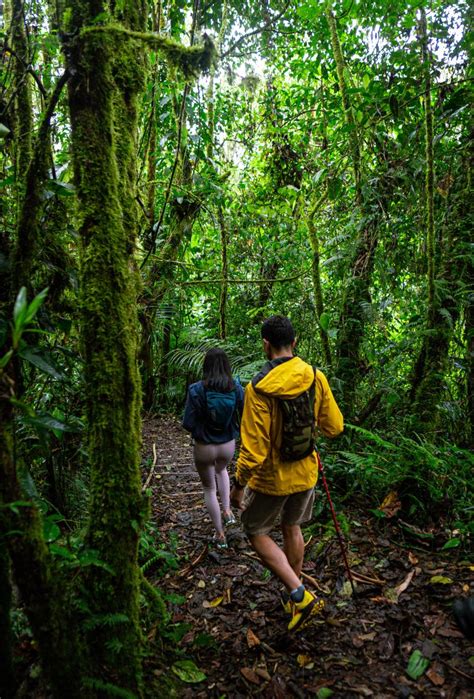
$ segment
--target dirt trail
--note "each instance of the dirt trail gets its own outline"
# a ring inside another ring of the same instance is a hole
[[[155,446],[156,462],[151,480],[154,519],[166,544],[176,548],[179,568],[154,581],[152,570],[146,574],[173,600],[181,596],[181,604],[169,602],[181,657],[192,659],[206,675],[204,682],[182,685],[181,697],[241,697],[258,696],[278,699],[316,697],[436,698],[467,699],[474,696],[474,648],[455,627],[450,611],[453,598],[474,593],[473,564],[449,552],[444,555],[430,551],[414,530],[408,533],[395,518],[383,524],[361,512],[345,512],[350,522],[350,566],[362,576],[383,580],[385,584],[358,584],[357,602],[348,595],[341,557],[334,536],[320,544],[328,518],[325,513],[304,533],[307,543],[304,570],[309,588],[326,597],[326,612],[293,638],[287,634],[284,612],[279,605],[279,586],[256,559],[239,527],[229,530],[229,550],[221,553],[208,546],[213,530],[204,506],[201,485],[192,464],[191,440],[174,418],[147,419],[144,429],[144,479],[150,471]],[[406,671],[414,651],[420,651],[428,665],[423,675],[416,680],[409,677]],[[152,659],[147,668],[158,679],[164,669],[154,669]]]

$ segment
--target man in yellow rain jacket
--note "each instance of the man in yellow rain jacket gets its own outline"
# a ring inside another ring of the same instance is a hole
[[[261,331],[264,351],[269,361],[246,388],[241,427],[241,446],[231,496],[232,503],[243,510],[242,523],[252,545],[264,564],[281,580],[288,593],[281,595],[285,609],[291,616],[288,627],[291,632],[303,627],[309,617],[323,609],[324,602],[305,589],[301,582],[301,572],[304,554],[304,542],[300,525],[311,518],[314,499],[314,489],[318,476],[318,461],[311,442],[306,455],[294,461],[283,460],[281,449],[282,445],[283,421],[281,405],[278,399],[292,399],[307,391],[312,396],[311,390],[314,384],[314,419],[318,428],[325,436],[334,437],[343,431],[343,418],[324,374],[293,355],[295,333],[290,320],[282,316],[272,316],[263,323]],[[279,519],[283,536],[283,549],[269,535]]]

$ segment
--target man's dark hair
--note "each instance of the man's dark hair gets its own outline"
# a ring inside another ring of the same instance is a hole
[[[295,333],[291,322],[287,317],[279,315],[274,315],[265,320],[262,325],[261,332],[261,337],[269,342],[275,349],[279,350],[292,344],[295,339]]]

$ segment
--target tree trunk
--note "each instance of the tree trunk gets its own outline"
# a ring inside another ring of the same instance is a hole
[[[446,293],[441,298],[441,290],[437,298],[435,294],[435,241],[434,218],[434,156],[433,133],[433,111],[431,101],[431,83],[427,25],[425,11],[421,8],[419,27],[425,90],[423,99],[425,119],[425,152],[426,156],[425,175],[425,219],[427,262],[427,308],[426,327],[420,352],[414,367],[410,397],[413,402],[411,420],[411,428],[418,434],[430,434],[437,430],[439,419],[439,401],[445,389],[445,378],[448,354],[454,326],[459,314],[459,310],[452,296]],[[451,249],[445,257],[450,258]],[[447,280],[449,273],[442,276]]]
[[[0,696],[5,697],[9,699],[14,696],[16,684],[13,665],[12,642],[13,638],[12,633],[10,616],[12,592],[10,576],[10,562],[7,550],[4,542],[0,539],[0,665],[1,669],[0,676]],[[2,530],[1,521],[0,519],[0,531]]]
[[[356,390],[361,373],[361,347],[364,336],[366,308],[371,302],[370,289],[377,239],[375,222],[366,221],[357,239],[355,251],[343,297],[337,346],[338,361],[337,374],[343,385],[343,395],[342,406],[348,417],[353,413]],[[362,190],[362,172],[361,147],[345,77],[345,63],[337,30],[336,18],[328,5],[326,12],[336,66],[339,86],[346,124],[349,128],[349,140],[354,178],[355,196],[355,203],[361,218],[368,218]]]
[[[25,29],[25,10],[23,0],[11,0],[11,41],[14,52],[14,72],[13,88],[15,92],[15,97],[13,105],[13,120],[15,145],[14,149],[15,157],[15,171],[19,199],[22,195],[22,185],[30,163],[32,148],[33,120],[32,109],[31,84],[30,76],[27,71],[30,62],[28,42]]]
[[[139,569],[137,561],[138,534],[144,514],[139,471],[140,425],[140,382],[137,366],[137,279],[134,256],[137,228],[134,202],[136,114],[136,98],[143,87],[144,69],[138,59],[144,48],[132,38],[101,32],[88,31],[98,11],[94,2],[70,3],[73,39],[65,48],[71,75],[69,99],[72,133],[72,152],[81,219],[81,334],[85,363],[85,396],[88,431],[88,457],[91,468],[91,494],[88,542],[108,568],[91,567],[88,581],[89,603],[93,618],[107,620],[121,614],[121,622],[100,623],[90,635],[89,642],[94,651],[95,671],[103,679],[140,694],[142,685],[141,654],[142,641],[139,620]],[[121,4],[120,20],[127,26],[140,25],[142,8],[130,1]]]
[[[309,215],[307,220],[308,232],[312,250],[312,275],[316,309],[319,327],[319,331],[324,363],[326,368],[332,370],[332,357],[328,334],[326,330],[321,323],[321,318],[324,312],[324,305],[320,273],[320,264],[319,241],[314,218],[314,210]]]
[[[13,412],[11,398],[15,397],[14,363],[10,361],[6,368],[0,371],[0,502],[1,507],[0,528],[1,536],[5,538],[6,546],[12,565],[15,581],[20,591],[34,636],[38,644],[40,656],[46,678],[49,682],[55,698],[60,699],[65,696],[76,698],[83,696],[81,685],[83,661],[82,647],[79,643],[76,620],[71,617],[74,612],[68,603],[69,586],[61,580],[59,571],[55,570],[47,547],[43,539],[41,518],[34,502],[27,502],[19,483],[13,448]],[[2,579],[2,604],[8,603],[8,591]]]
[[[219,304],[219,335],[220,339],[226,339],[226,314],[228,287],[228,264],[227,253],[228,231],[222,207],[219,207],[218,215],[221,234],[221,245],[222,267],[221,271],[222,275],[222,280]]]

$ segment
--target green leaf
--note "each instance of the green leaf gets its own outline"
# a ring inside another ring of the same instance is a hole
[[[368,74],[364,74],[362,81],[365,89],[367,90],[371,82],[371,79],[369,75]]]
[[[50,545],[49,549],[52,554],[68,560],[75,560],[76,558],[74,554],[70,550],[63,546],[54,543]]]
[[[32,302],[28,305],[25,320],[25,325],[31,322],[35,316],[40,307],[44,301],[47,295],[49,289],[47,287],[40,292],[39,292]]]
[[[328,197],[332,202],[337,198],[341,190],[342,186],[342,180],[338,177],[334,177],[328,180]]]
[[[12,173],[12,175],[10,175],[1,181],[0,182],[0,189],[2,189],[5,187],[15,183],[15,177]]]
[[[23,418],[23,422],[31,425],[40,429],[53,430],[51,431],[58,430],[61,432],[71,432],[76,433],[81,431],[79,427],[69,425],[53,417],[51,414],[46,413],[42,415],[28,416]]]
[[[94,566],[101,568],[113,574],[115,572],[113,568],[107,563],[99,558],[98,552],[94,549],[88,549],[78,554],[78,562],[81,567]]]
[[[54,378],[58,380],[64,380],[65,376],[62,374],[41,355],[31,348],[27,347],[19,351],[19,356]]]
[[[452,538],[444,544],[441,550],[445,550],[458,547],[461,543],[461,540],[458,538]]]
[[[297,14],[303,19],[311,21],[315,21],[321,14],[323,10],[323,6],[321,4],[318,0],[307,0],[299,6],[297,10]]]
[[[330,314],[326,312],[323,312],[319,318],[319,322],[322,329],[326,332],[327,332],[329,327],[330,321]]]
[[[326,687],[321,687],[317,692],[316,697],[317,695],[317,699],[327,699],[332,696],[334,692],[330,688]]]
[[[21,287],[16,299],[14,307],[13,316],[14,321],[16,327],[21,317],[22,319],[26,312],[27,302],[26,287]]]
[[[48,191],[60,196],[65,196],[67,197],[74,196],[75,192],[75,188],[73,184],[59,181],[60,180],[51,180],[48,182],[47,189]]]
[[[0,138],[4,138],[10,133],[10,129],[5,125],[2,123],[0,123]]]
[[[43,535],[46,542],[49,543],[56,541],[59,537],[61,535],[61,531],[57,524],[49,518],[46,518],[43,522]]]
[[[181,660],[175,662],[172,666],[172,670],[183,682],[190,683],[199,683],[206,679],[206,675],[197,667],[193,661],[189,660]]]
[[[424,673],[430,664],[430,660],[424,656],[422,654],[419,650],[415,650],[411,655],[409,661],[406,671],[408,676],[415,680],[419,679]]]
[[[448,585],[453,584],[453,580],[451,578],[443,576],[438,575],[434,575],[430,580],[430,584],[439,584]]]
[[[0,369],[2,369],[7,365],[13,354],[13,350],[11,348],[4,356],[0,358]]]

